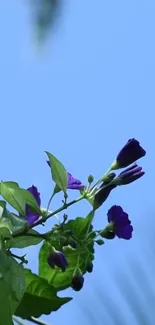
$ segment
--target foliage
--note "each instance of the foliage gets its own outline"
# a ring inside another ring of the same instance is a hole
[[[123,147],[126,157],[122,153],[117,156],[115,161],[104,175],[92,186],[93,176],[88,176],[88,184],[84,184],[69,173],[58,159],[53,154],[46,152],[49,160],[48,164],[50,168],[52,181],[54,182],[53,191],[46,208],[41,208],[41,196],[37,188],[33,185],[26,190],[22,188],[15,182],[9,181],[0,183],[0,192],[2,199],[0,202],[0,257],[1,261],[0,270],[0,297],[1,301],[0,312],[0,325],[12,325],[12,319],[13,315],[32,321],[44,314],[49,314],[57,310],[72,299],[71,297],[59,297],[58,292],[67,288],[71,288],[76,291],[81,290],[84,284],[84,276],[86,272],[91,273],[93,270],[93,264],[95,257],[95,244],[104,247],[105,240],[113,240],[115,236],[129,240],[132,236],[133,228],[126,212],[123,211],[122,207],[116,205],[110,208],[107,214],[107,221],[101,230],[95,230],[93,226],[93,222],[97,209],[101,207],[104,202],[108,197],[112,189],[125,183],[121,183],[120,176],[110,172],[114,169],[119,169],[117,161],[119,157],[119,163],[123,163],[127,166],[136,159],[140,158],[145,155],[137,140],[131,139],[132,146],[136,146],[136,155],[130,156],[128,164],[128,151],[131,147],[128,143]],[[38,274],[33,274],[31,270],[24,267],[27,262],[24,255],[20,256],[14,254],[13,249],[16,248],[22,249],[29,246],[41,244],[39,255],[39,270]],[[70,218],[68,214],[64,213],[71,206],[82,200],[87,200],[90,204],[90,210],[86,216],[75,216]],[[49,218],[62,213],[62,221],[54,225],[52,229],[44,233],[36,231],[36,226],[44,224]],[[60,190],[64,197],[62,205],[52,212],[49,209],[53,198]],[[81,194],[78,198],[72,201],[68,200],[69,194],[67,189],[78,190]],[[131,183],[131,172],[136,169],[131,166],[123,172]],[[140,174],[132,179],[134,181],[142,176],[141,167],[135,172]]]

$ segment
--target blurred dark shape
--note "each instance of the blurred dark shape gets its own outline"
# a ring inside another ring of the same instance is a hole
[[[111,183],[113,179],[114,179],[116,175],[115,173],[110,173],[112,174],[109,174],[107,178],[101,185],[99,189],[95,195],[94,199],[94,203],[93,205],[94,209],[96,209],[98,208],[105,202],[109,195],[112,190],[118,186],[116,184]]]
[[[87,272],[90,273],[93,271],[93,265],[92,261],[89,261],[86,267]]]
[[[45,39],[45,38],[48,34],[55,26],[57,20],[60,15],[62,1],[60,0],[33,0],[29,2],[32,6],[33,14],[33,22],[37,30],[37,34],[40,41]]]
[[[82,289],[84,282],[84,278],[82,274],[83,273],[81,273],[73,275],[72,279],[72,283],[71,285],[72,289],[76,291],[80,291]]]

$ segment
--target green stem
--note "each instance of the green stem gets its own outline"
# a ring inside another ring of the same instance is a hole
[[[44,217],[36,222],[30,227],[28,228],[30,229],[35,227],[43,223],[44,222],[45,222],[51,217],[66,209],[70,206],[82,200],[83,198],[84,200],[84,196],[80,196],[80,197],[66,204],[64,204],[59,208],[53,212]]]
[[[80,201],[85,198],[83,195],[78,198],[66,204],[63,204],[61,207],[45,216],[36,222],[32,225],[31,226],[27,226],[24,230],[19,231],[13,234],[12,233],[12,237],[18,237],[23,235],[36,237],[40,237],[44,239],[46,239],[46,234],[36,234],[28,233],[28,231],[35,227],[44,223],[51,217],[62,211],[66,209],[70,206]]]
[[[40,325],[48,325],[48,324],[44,322],[39,319],[32,316],[32,318],[31,316],[28,320],[35,324]]]
[[[46,239],[44,235],[45,234],[38,234],[40,233],[36,234],[30,233],[25,232],[29,230],[30,229],[27,230],[27,229],[23,231],[18,233],[13,233],[12,236],[14,238],[18,237],[23,235],[29,237],[33,237]]]
[[[102,181],[103,183],[105,176],[106,178],[111,170],[111,166],[100,179],[95,183],[91,189],[91,191],[92,195],[97,186],[98,185],[99,185]]]
[[[21,257],[10,252],[9,252],[11,255],[13,257],[20,260],[21,262],[22,260],[22,258]]]
[[[50,207],[50,205],[54,195],[54,193],[53,193],[50,198],[48,203],[46,211],[48,216],[48,211]]]
[[[27,262],[24,257],[25,256],[19,256],[15,254],[10,251],[9,250],[10,255],[15,258],[19,260],[23,263],[28,264],[25,262]]]

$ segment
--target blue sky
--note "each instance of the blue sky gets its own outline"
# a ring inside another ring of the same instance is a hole
[[[1,115],[1,180],[16,180],[20,185],[26,188],[34,184],[38,187],[42,195],[42,202],[45,206],[50,195],[52,187],[49,170],[46,164],[45,150],[50,151],[61,160],[69,172],[70,172],[85,183],[90,172],[97,179],[103,174],[115,157],[118,151],[130,137],[138,138],[147,152],[147,156],[140,162],[146,173],[145,177],[130,185],[114,191],[106,203],[96,214],[95,224],[98,228],[106,223],[106,213],[111,204],[120,204],[129,214],[135,230],[131,241],[116,240],[96,249],[96,260],[93,274],[86,276],[84,289],[80,293],[68,292],[74,296],[73,301],[54,314],[43,318],[53,325],[70,324],[78,325],[83,320],[87,325],[93,318],[97,325],[103,324],[103,317],[109,325],[113,324],[108,312],[104,311],[105,302],[108,298],[110,303],[127,316],[126,324],[138,324],[122,296],[116,280],[116,273],[129,274],[129,259],[135,252],[144,265],[152,265],[152,256],[148,244],[146,230],[151,222],[151,230],[155,225],[150,217],[154,212],[154,189],[152,181],[154,158],[155,115],[154,111],[155,101],[155,50],[154,39],[155,23],[154,16],[155,4],[153,0],[108,1],[98,0],[94,6],[94,1],[66,0],[57,27],[42,50],[36,45],[33,32],[30,7],[28,1],[2,1],[0,16],[1,43],[0,74],[1,93],[0,97]],[[83,216],[89,211],[89,205],[85,202],[69,210],[70,217]],[[31,263],[36,259],[36,265],[33,264],[33,270],[37,269],[37,248],[32,248],[28,250]],[[105,301],[100,296],[97,287],[105,297]],[[153,325],[153,319],[151,315],[149,325]],[[76,197],[75,191],[70,197]],[[55,201],[53,209],[59,202]]]

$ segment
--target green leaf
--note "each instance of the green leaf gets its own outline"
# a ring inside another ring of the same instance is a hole
[[[0,228],[4,228],[4,227],[9,229],[10,231],[15,232],[17,231],[25,228],[27,224],[27,221],[24,219],[20,217],[13,213],[11,213],[6,209],[3,214],[1,218],[0,219]]]
[[[0,227],[0,236],[4,238],[10,238],[11,236],[11,234],[8,228],[6,227]]]
[[[31,233],[32,235],[36,235],[36,236],[21,236],[9,239],[6,243],[6,248],[24,248],[30,246],[39,244],[43,239],[44,238],[38,237],[37,238],[37,234],[39,235],[40,234],[36,231],[32,229],[27,233],[29,234]]]
[[[0,324],[3,325],[3,324],[8,325],[12,325],[12,316],[14,313],[24,293],[25,287],[25,279],[23,270],[22,266],[17,263],[11,256],[7,256],[5,252],[1,246],[0,253],[0,262],[1,260],[0,267],[0,299],[1,303],[0,310]]]
[[[17,191],[19,191],[22,197],[25,202],[25,204],[27,204],[33,208],[35,212],[37,212],[41,214],[41,212],[37,202],[33,195],[28,191],[24,189],[21,188]]]
[[[19,186],[18,183],[11,181],[4,181],[6,182],[1,182],[0,185],[0,193],[1,191],[1,185],[2,183],[6,185],[7,187],[16,189],[20,187]]]
[[[43,314],[49,314],[53,311],[55,311],[59,309],[62,305],[70,301],[72,299],[70,298],[61,298],[56,295],[56,291],[52,285],[48,284],[49,283],[45,280],[34,274],[29,270],[25,268],[24,273],[25,271],[26,281],[26,289],[23,297],[15,313],[15,315],[25,319],[27,319],[32,316],[35,317],[39,317]]]
[[[53,195],[53,196],[61,191],[61,190],[57,184],[56,184],[54,188]]]
[[[52,178],[53,180],[60,189],[65,193],[66,193],[68,181],[68,177],[66,169],[64,167],[60,161],[54,156],[51,153],[47,152],[46,153],[50,161],[51,170]]]
[[[20,213],[20,214],[25,215],[25,201],[22,196],[20,191],[19,191],[18,187],[10,187],[4,183],[2,181],[1,186],[1,194],[4,199],[15,209]]]
[[[93,243],[88,244],[85,238],[89,231],[92,231],[92,225],[90,226],[95,212],[91,212],[86,218],[76,218],[75,220],[71,220],[66,224],[64,226],[64,230],[72,230],[73,235],[78,242],[83,240],[85,240],[85,244],[84,244],[75,250],[69,249],[65,250],[65,255],[68,261],[69,265],[64,273],[58,268],[53,269],[47,264],[47,259],[50,249],[49,245],[46,243],[44,243],[40,250],[39,255],[39,275],[47,280],[55,287],[57,291],[65,289],[70,287],[73,273],[75,268],[76,268],[78,256],[79,252],[80,252],[79,266],[83,274],[86,272],[86,268],[87,262],[94,259],[93,253],[94,255]],[[57,239],[51,238],[49,243],[54,246],[58,250],[62,251],[60,243]]]
[[[6,202],[2,200],[0,200],[0,220],[3,216],[4,212],[6,208]]]

